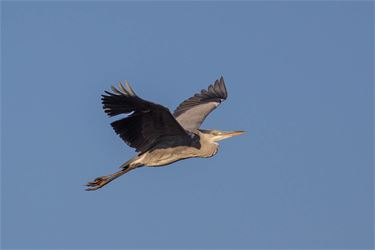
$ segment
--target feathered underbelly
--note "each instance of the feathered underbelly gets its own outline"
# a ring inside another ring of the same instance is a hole
[[[175,162],[181,160],[189,158],[200,157],[204,158],[211,157],[217,153],[217,148],[207,149],[203,151],[202,148],[198,149],[191,147],[173,147],[175,148],[158,149],[145,153],[142,157],[142,164],[154,167],[167,165]]]

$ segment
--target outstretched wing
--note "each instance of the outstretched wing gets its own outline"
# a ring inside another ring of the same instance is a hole
[[[227,93],[223,77],[219,78],[221,79],[215,81],[214,84],[209,86],[207,90],[203,89],[200,93],[198,93],[186,100],[181,103],[176,109],[173,114],[176,119],[181,125],[185,129],[191,131],[200,127],[202,123],[209,113],[217,107],[221,102],[227,98]]]
[[[105,91],[106,95],[102,95],[102,100],[104,111],[110,116],[115,116],[121,114],[127,114],[132,113],[128,117],[112,122],[111,124],[116,133],[131,147],[135,148],[139,152],[143,153],[161,141],[172,137],[179,141],[189,140],[189,136],[183,128],[175,119],[166,107],[144,100],[136,95],[130,86],[126,81],[126,89],[120,82],[118,90],[112,86],[113,93]]]

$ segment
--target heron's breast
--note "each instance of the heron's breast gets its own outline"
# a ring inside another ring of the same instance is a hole
[[[219,148],[218,144],[214,143],[210,144],[208,144],[199,149],[199,157],[206,158],[212,157],[213,156],[217,154]]]

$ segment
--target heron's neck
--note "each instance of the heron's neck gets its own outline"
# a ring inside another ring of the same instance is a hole
[[[200,145],[201,147],[199,151],[202,152],[201,158],[202,157],[211,157],[215,155],[218,151],[219,147],[219,145],[217,142],[213,141],[211,136],[208,134],[201,133],[199,134],[200,138]]]

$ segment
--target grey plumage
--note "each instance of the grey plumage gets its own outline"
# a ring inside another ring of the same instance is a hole
[[[139,154],[120,166],[121,170],[111,175],[99,177],[87,184],[87,190],[95,190],[104,186],[116,178],[133,169],[143,166],[162,166],[167,165],[179,160],[194,157],[210,157],[216,154],[218,150],[218,141],[236,135],[242,134],[244,131],[225,132],[217,130],[206,130],[198,129],[209,113],[213,111],[221,102],[227,98],[227,92],[223,77],[213,83],[208,88],[182,102],[176,109],[172,115],[168,109],[164,106],[147,101],[137,96],[134,91],[128,83],[124,87],[120,82],[118,88],[111,86],[113,93],[105,91],[106,95],[102,95],[103,110],[110,116],[116,116],[122,114],[131,114],[126,117],[110,123],[114,130],[129,146],[135,148]]]
[[[208,115],[211,112],[224,100],[227,98],[227,92],[224,81],[223,77],[219,78],[221,79],[215,81],[214,85],[209,85],[208,90],[203,89],[200,93],[198,93],[186,100],[181,103],[176,109],[173,114],[177,121],[187,130],[193,131],[194,129],[198,129],[204,120]]]

